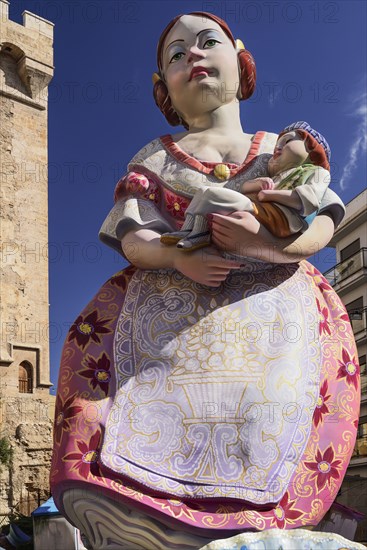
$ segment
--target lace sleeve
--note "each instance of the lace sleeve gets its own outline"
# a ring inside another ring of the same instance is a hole
[[[123,255],[121,244],[121,240],[129,231],[136,230],[143,228],[153,230],[161,234],[168,231],[172,231],[172,227],[165,219],[160,212],[161,196],[159,185],[154,180],[136,172],[129,172],[119,180],[116,186],[114,196],[115,204],[104,221],[99,232],[99,239],[106,245],[111,247]]]

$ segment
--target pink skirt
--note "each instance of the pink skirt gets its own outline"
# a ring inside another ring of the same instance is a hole
[[[111,277],[81,313],[69,331],[62,354],[56,406],[51,484],[56,506],[64,513],[63,494],[71,488],[102,494],[124,508],[150,517],[178,532],[213,538],[246,530],[262,530],[275,527],[289,529],[318,524],[336,497],[354,448],[359,412],[359,365],[353,333],[344,305],[324,277],[307,261],[298,264],[278,265],[254,262],[246,269],[232,273],[219,288],[208,288],[195,283],[173,270],[143,271],[130,266]]]

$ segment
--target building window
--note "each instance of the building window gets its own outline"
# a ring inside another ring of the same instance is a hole
[[[367,455],[367,421],[365,418],[359,425],[358,427],[356,444],[355,448],[356,454],[356,456],[362,457],[366,457]]]
[[[27,362],[22,362],[19,366],[19,393],[33,393],[33,370],[32,366]]]
[[[366,360],[366,355],[364,355],[359,357],[360,372],[361,378],[361,393],[363,394],[367,393],[367,381]]]
[[[366,311],[363,306],[363,296],[345,305],[350,318],[354,334],[364,330],[366,323],[365,324]]]
[[[357,253],[360,249],[360,239],[357,239],[340,251],[340,261],[342,262]]]

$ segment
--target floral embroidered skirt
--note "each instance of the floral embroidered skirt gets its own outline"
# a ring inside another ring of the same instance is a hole
[[[293,528],[317,524],[328,510],[337,494],[354,448],[359,410],[359,369],[354,338],[345,308],[328,282],[310,263],[304,261],[299,264],[277,265],[254,262],[245,268],[231,273],[219,288],[210,288],[195,283],[174,270],[140,270],[130,266],[109,279],[78,317],[69,332],[63,349],[56,406],[53,461],[51,480],[53,496],[59,509],[63,510],[63,495],[66,490],[79,488],[105,495],[126,508],[144,513],[175,529],[208,537],[250,529]]]

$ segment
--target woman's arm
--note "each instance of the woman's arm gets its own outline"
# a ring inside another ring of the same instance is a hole
[[[175,265],[179,250],[173,246],[167,247],[160,242],[160,234],[155,231],[147,229],[141,229],[139,230],[130,231],[122,238],[121,243],[123,253],[130,263],[141,269],[168,269],[175,268]]]
[[[311,256],[326,246],[334,234],[334,223],[332,217],[326,212],[315,217],[308,229],[303,233],[284,238],[274,237],[265,227],[261,226],[257,234],[248,230],[251,213],[245,212],[236,212],[228,216],[216,214],[211,214],[212,224],[212,241],[220,250],[232,253],[237,255],[250,257],[274,263],[289,263],[298,262]]]
[[[192,252],[186,252],[179,249],[174,246],[166,246],[160,242],[160,234],[154,231],[145,229],[134,231],[130,231],[122,238],[121,243],[122,249],[127,259],[138,268],[151,270],[160,269],[176,269],[189,278],[196,282],[209,286],[217,287],[224,281],[231,269],[235,269],[240,267],[240,263],[223,258],[221,254],[215,249],[210,247]]]

